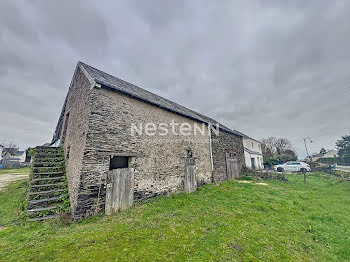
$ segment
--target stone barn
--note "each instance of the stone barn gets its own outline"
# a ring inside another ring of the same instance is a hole
[[[128,205],[134,201],[141,201],[149,198],[181,191],[193,192],[198,186],[208,183],[218,182],[238,176],[241,167],[244,162],[244,153],[241,133],[224,126],[212,119],[92,67],[79,62],[74,73],[52,141],[52,145],[62,145],[65,153],[66,170],[73,218],[78,219],[102,211],[110,212],[122,208],[124,202]]]

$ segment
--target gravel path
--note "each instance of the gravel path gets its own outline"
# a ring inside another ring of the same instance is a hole
[[[10,183],[14,181],[26,179],[28,179],[29,176],[26,174],[4,174],[0,175],[0,191],[1,191]]]

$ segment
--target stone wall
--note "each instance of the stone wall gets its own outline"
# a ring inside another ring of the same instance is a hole
[[[105,191],[104,186],[106,175],[109,170],[109,161],[111,155],[124,155],[133,156],[135,169],[135,200],[140,201],[152,197],[169,194],[183,190],[185,159],[188,148],[192,151],[195,158],[197,168],[196,173],[198,186],[212,181],[209,134],[205,128],[205,134],[194,136],[192,132],[189,136],[174,135],[171,131],[165,136],[161,136],[158,131],[155,136],[139,135],[131,136],[131,124],[145,124],[151,122],[157,125],[161,123],[169,123],[173,120],[177,123],[189,123],[192,127],[197,122],[120,93],[103,88],[93,88],[92,93],[93,101],[89,118],[89,126],[86,139],[79,192],[77,207],[74,211],[74,217],[78,218],[92,214],[104,208]]]
[[[229,150],[236,154],[240,167],[244,166],[244,151],[242,137],[229,133],[222,131],[221,130],[217,136],[213,131],[211,135],[212,137],[212,143],[213,165],[214,169],[213,171],[214,181],[219,182],[227,180],[226,167],[226,161],[225,152]]]
[[[78,192],[79,190],[83,156],[90,112],[91,96],[91,85],[83,73],[80,68],[78,68],[74,77],[67,96],[65,107],[64,107],[62,128],[60,136],[61,141],[64,141],[63,147],[64,147],[66,162],[66,172],[69,190],[70,199],[72,210],[76,209]],[[66,117],[69,112],[69,117],[68,122]],[[65,126],[67,127],[66,132],[63,130]],[[69,159],[67,157],[69,152]]]

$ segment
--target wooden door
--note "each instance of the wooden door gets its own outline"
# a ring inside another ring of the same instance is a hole
[[[134,168],[121,168],[119,169],[114,169],[108,172],[107,177],[106,199],[105,204],[105,212],[107,215],[118,211],[127,209],[128,207],[132,206],[134,198]]]
[[[238,178],[239,174],[238,161],[237,156],[231,151],[227,151],[226,153],[225,151],[226,157],[227,177],[228,179],[237,178]]]
[[[190,193],[196,191],[197,187],[196,176],[196,172],[195,159],[191,157],[187,157],[185,160],[185,172],[184,187],[184,191]]]

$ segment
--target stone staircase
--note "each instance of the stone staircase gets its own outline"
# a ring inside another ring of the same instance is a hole
[[[69,199],[65,174],[65,162],[63,149],[59,147],[39,146],[35,148],[32,165],[32,170],[29,182],[28,202],[27,209],[28,221],[40,221],[49,219],[58,216],[61,212],[69,210]]]

